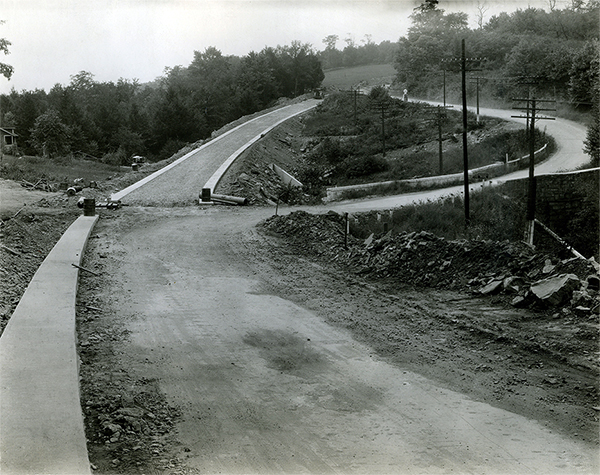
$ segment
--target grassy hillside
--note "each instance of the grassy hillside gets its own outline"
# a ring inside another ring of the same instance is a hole
[[[372,65],[360,66],[349,68],[343,68],[325,71],[325,77],[322,84],[325,87],[333,87],[345,90],[360,83],[372,86],[386,84],[391,84],[396,74],[394,67],[390,64],[384,64],[380,65]]]

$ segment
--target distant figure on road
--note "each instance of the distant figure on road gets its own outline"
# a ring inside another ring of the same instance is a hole
[[[404,89],[403,92],[403,101],[407,102],[408,101],[408,97],[407,93],[408,93],[407,89]]]

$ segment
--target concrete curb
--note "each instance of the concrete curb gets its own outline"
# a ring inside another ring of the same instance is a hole
[[[271,131],[283,123],[292,118],[305,113],[317,106],[318,102],[312,106],[304,110],[295,113],[285,118],[270,126],[249,141],[237,150],[225,160],[225,161],[207,182],[203,188],[210,188],[212,193],[215,190],[223,176],[238,157],[255,143]]]
[[[248,124],[291,107],[293,105],[287,105],[280,108],[261,115],[242,123],[222,134],[210,140],[199,147],[189,152],[170,164],[158,170],[150,175],[131,185],[111,195],[111,200],[119,200],[128,194],[135,190],[196,154],[203,149],[211,145]],[[223,166],[208,180],[218,180],[236,158],[240,154],[250,145],[260,138],[260,135],[252,140],[249,144],[243,147],[227,159],[225,168],[222,170]],[[269,131],[274,127],[282,122],[282,120],[262,133],[263,134]],[[215,185],[210,185],[211,189]]]
[[[90,474],[90,469],[79,392],[78,358],[76,348],[75,305],[79,270],[71,264],[80,265],[88,238],[98,218],[81,216],[67,230],[40,266],[26,290],[0,339],[0,474]]]

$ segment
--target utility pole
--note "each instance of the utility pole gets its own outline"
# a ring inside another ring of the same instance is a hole
[[[351,87],[349,91],[347,91],[352,97],[353,104],[354,120],[354,125],[356,128],[357,124],[357,98],[359,94],[359,90],[358,89],[354,89]]]
[[[512,107],[515,109],[527,111],[525,116],[511,116],[517,118],[525,118],[527,121],[526,128],[527,126],[529,145],[529,164],[528,191],[527,212],[526,214],[527,226],[525,234],[525,241],[531,246],[533,246],[533,242],[536,205],[536,180],[534,171],[535,161],[535,131],[536,113],[542,111],[555,111],[555,108],[539,108],[537,103],[555,103],[555,100],[537,100],[531,93],[528,99],[512,99],[521,103],[526,102],[526,106]],[[545,117],[539,116],[536,120],[554,120],[554,117]]]
[[[466,54],[465,39],[462,39],[461,44],[461,67],[462,89],[462,107],[463,129],[462,137],[463,151],[464,179],[464,194],[465,216],[465,227],[469,227],[470,223],[469,196],[468,157],[467,138],[467,129],[468,125],[467,114],[466,83]]]
[[[383,157],[387,156],[386,155],[385,136],[385,111],[389,108],[389,104],[384,101],[381,101],[378,105],[377,103],[377,108],[380,109],[381,113],[381,123],[382,137],[382,141]]]
[[[373,104],[373,108],[381,112],[381,123],[382,139],[382,143],[383,157],[387,156],[386,155],[385,134],[385,112],[390,106],[389,100],[382,99]]]
[[[474,62],[480,62],[485,58],[466,58],[466,52],[465,39],[462,39],[461,44],[461,57],[444,61],[455,62],[460,62],[462,91],[462,106],[463,128],[462,136],[463,152],[464,182],[464,195],[465,217],[465,227],[469,227],[470,223],[470,211],[469,188],[468,165],[468,152],[467,141],[468,123],[466,87],[466,71],[480,71],[481,69],[467,69],[467,63]]]
[[[435,111],[434,118],[430,119],[430,123],[436,126],[438,130],[438,144],[439,166],[439,174],[442,175],[443,173],[443,148],[442,131],[442,127],[444,122],[447,117],[446,110],[450,107],[443,107],[439,105],[429,109],[431,112]]]
[[[476,83],[476,101],[477,119],[477,123],[479,123],[480,119],[480,115],[479,96],[479,84],[480,79],[485,79],[482,77],[475,77],[470,79],[472,80],[472,83],[474,79]]]
[[[446,69],[443,69],[443,103],[444,109],[446,106]]]
[[[386,155],[385,140],[385,110],[386,108],[382,102],[381,107],[381,111],[382,131],[382,139],[383,157],[387,156]]]

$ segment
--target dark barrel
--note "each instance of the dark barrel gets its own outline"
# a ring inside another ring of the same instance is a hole
[[[95,216],[95,199],[93,198],[84,198],[83,203],[83,212],[84,216]]]

